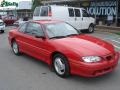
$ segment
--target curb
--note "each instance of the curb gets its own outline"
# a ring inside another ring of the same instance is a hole
[[[116,33],[120,33],[120,27],[108,26],[98,26],[98,24],[95,28],[96,31],[107,32]]]

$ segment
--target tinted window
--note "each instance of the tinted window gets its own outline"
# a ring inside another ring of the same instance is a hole
[[[40,7],[36,7],[34,12],[34,16],[39,16],[40,12]]]
[[[70,17],[74,17],[74,10],[72,8],[68,8],[69,14]]]
[[[21,25],[19,29],[20,32],[25,32],[27,24],[28,23],[25,23]]]
[[[84,17],[89,17],[89,15],[86,10],[82,10],[83,16]]]
[[[34,35],[44,36],[44,33],[43,33],[41,25],[36,23],[29,23],[27,28],[26,33],[31,35],[36,36]]]
[[[48,16],[48,7],[43,7],[41,8],[41,12],[40,16]]]
[[[80,17],[81,15],[80,14],[80,10],[79,9],[75,9],[75,15],[76,17]]]

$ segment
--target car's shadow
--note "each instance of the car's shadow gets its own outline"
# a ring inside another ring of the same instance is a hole
[[[92,78],[88,78],[79,76],[73,75],[70,77],[69,78],[70,81],[79,82],[83,82],[85,84],[90,84],[101,83],[106,81],[110,79],[114,76],[114,71],[105,75],[100,76]]]
[[[31,63],[32,65],[37,67],[37,69],[39,69],[43,68],[45,71],[46,72],[41,72],[41,74],[49,74],[54,76],[47,76],[50,77],[54,77],[54,79],[57,78],[55,79],[61,80],[62,79],[64,81],[65,80],[67,82],[84,83],[82,84],[86,85],[84,84],[89,85],[99,84],[105,82],[109,82],[110,79],[114,77],[115,77],[115,75],[116,71],[114,71],[105,75],[93,78],[89,78],[73,75],[69,76],[71,77],[66,78],[61,78],[59,77],[56,75],[55,74],[53,71],[54,70],[51,70],[47,64],[39,60],[37,60],[37,59],[32,57],[25,54],[20,55],[23,56],[21,57],[25,59],[21,61],[23,62],[22,63],[26,62],[24,63],[28,62],[26,63]],[[17,62],[19,62],[18,60]]]

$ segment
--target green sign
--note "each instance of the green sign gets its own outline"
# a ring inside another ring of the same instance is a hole
[[[1,7],[11,6],[15,6],[18,7],[18,3],[14,2],[10,2],[3,0],[1,3]]]

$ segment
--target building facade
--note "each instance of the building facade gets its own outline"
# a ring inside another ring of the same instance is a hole
[[[23,18],[23,17],[27,16],[31,18],[32,18],[32,14],[33,14],[31,9],[32,5],[32,1],[21,1],[17,2],[19,1],[14,2],[10,2],[5,0],[3,0],[0,5],[0,15],[6,15],[7,16],[12,15],[19,18]]]
[[[76,7],[81,7],[85,8],[90,15],[96,18],[96,24],[105,25],[111,26],[110,25],[120,26],[120,1],[118,0],[47,0],[43,2],[41,2],[45,5],[64,5]]]

